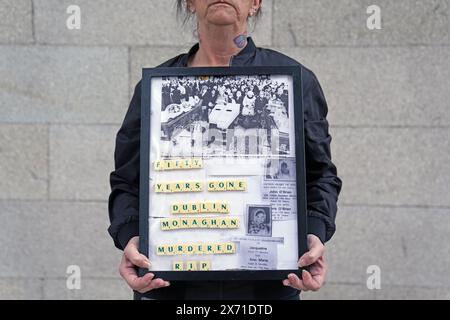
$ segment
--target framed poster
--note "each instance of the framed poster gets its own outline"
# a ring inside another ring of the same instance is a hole
[[[140,273],[150,272],[165,280],[256,280],[283,279],[290,273],[301,274],[297,261],[307,249],[306,193],[301,68],[287,67],[170,68],[143,69],[141,119],[140,190],[140,251],[151,259],[151,269],[141,269]]]

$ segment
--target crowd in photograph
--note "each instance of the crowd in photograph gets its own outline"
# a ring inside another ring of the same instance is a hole
[[[162,90],[162,112],[171,105],[172,109],[166,111],[172,112],[178,116],[180,113],[180,108],[183,110],[189,110],[196,106],[201,105],[201,110],[200,117],[202,121],[210,122],[209,116],[212,110],[217,106],[225,106],[229,104],[239,105],[239,111],[232,124],[241,126],[245,128],[259,127],[264,126],[265,121],[268,114],[272,113],[271,106],[277,106],[282,109],[283,116],[288,119],[288,85],[283,81],[273,80],[268,76],[251,76],[237,77],[219,77],[197,78],[190,77],[170,78],[163,81]]]

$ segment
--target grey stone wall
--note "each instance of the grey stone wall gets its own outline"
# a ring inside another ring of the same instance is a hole
[[[314,71],[321,82],[329,104],[333,157],[344,185],[339,204],[336,235],[327,245],[330,270],[327,284],[320,292],[302,294],[304,299],[421,299],[450,298],[450,112],[450,0],[264,0],[264,14],[254,33],[256,43],[288,54]],[[113,167],[114,138],[129,102],[130,96],[144,66],[154,66],[179,53],[186,51],[195,40],[190,29],[177,23],[172,0],[0,0],[0,226],[0,299],[130,299],[132,294],[117,273],[120,256],[108,235],[107,199],[109,191],[108,176]],[[66,285],[66,268],[70,265],[81,266],[82,284],[81,290],[67,290]],[[366,27],[367,7],[374,3],[381,8],[382,30],[370,30]],[[81,30],[67,30],[67,8],[71,3],[81,7]],[[381,268],[381,290],[369,290],[366,285],[367,267],[375,264]]]

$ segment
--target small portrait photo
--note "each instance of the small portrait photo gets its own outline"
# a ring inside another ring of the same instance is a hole
[[[296,181],[296,163],[294,158],[280,158],[278,159],[271,159],[266,162],[265,171],[265,180],[270,180],[291,181]]]
[[[261,236],[272,237],[272,215],[271,206],[265,205],[247,205],[247,235],[252,236]]]

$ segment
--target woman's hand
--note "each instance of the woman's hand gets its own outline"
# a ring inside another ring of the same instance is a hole
[[[302,291],[310,291],[308,290],[316,291],[320,289],[324,284],[328,268],[328,266],[324,255],[325,251],[325,247],[317,236],[309,234],[307,238],[309,251],[304,254],[299,260],[299,267],[310,266],[310,272],[303,270],[301,280],[296,274],[289,274],[287,279],[283,280],[283,284],[286,286],[290,286]]]
[[[142,277],[138,277],[136,267],[149,268],[151,264],[147,257],[139,252],[138,248],[139,242],[139,237],[137,236],[130,239],[126,247],[125,248],[119,268],[119,273],[125,280],[132,289],[140,293],[144,293],[157,288],[166,287],[170,285],[169,282],[159,278],[153,279],[155,274],[149,273],[146,274]]]

